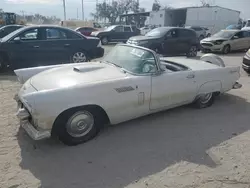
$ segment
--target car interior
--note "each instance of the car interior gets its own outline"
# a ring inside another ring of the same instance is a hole
[[[166,60],[160,59],[160,64],[164,66],[160,66],[163,67],[172,72],[184,71],[188,70],[188,67],[172,62]]]

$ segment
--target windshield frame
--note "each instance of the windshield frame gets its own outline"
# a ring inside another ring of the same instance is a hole
[[[132,48],[136,48],[142,50],[144,50],[153,54],[153,57],[155,61],[156,67],[156,71],[153,73],[138,73],[132,72],[128,70],[123,67],[118,67],[121,65],[118,65],[113,62],[106,61],[105,58],[108,54],[112,52],[112,50],[103,58],[102,62],[108,64],[112,66],[114,66],[132,75],[141,76],[148,76],[157,75],[165,71],[160,68],[159,59],[158,55],[157,57],[154,51],[150,49],[139,46],[137,46],[126,44],[117,44],[114,48],[121,46],[124,46]]]
[[[23,31],[27,28],[26,27],[22,27],[14,31],[2,38],[2,42],[7,42],[11,40],[22,31]]]

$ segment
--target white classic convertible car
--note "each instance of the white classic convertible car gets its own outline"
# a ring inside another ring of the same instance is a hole
[[[212,55],[206,55],[200,60],[196,60],[184,58],[161,58],[151,50],[141,47],[132,46],[123,44],[124,45],[118,45],[100,62],[58,65],[15,70],[16,75],[21,83],[24,83],[18,94],[15,98],[18,103],[18,111],[17,115],[20,119],[21,125],[34,140],[38,140],[54,136],[58,137],[62,142],[68,145],[75,145],[87,141],[96,136],[104,124],[115,124],[129,120],[152,113],[191,103],[200,108],[209,107],[214,101],[214,97],[219,94],[242,86],[237,81],[240,76],[240,67],[225,67],[223,62],[218,56]]]

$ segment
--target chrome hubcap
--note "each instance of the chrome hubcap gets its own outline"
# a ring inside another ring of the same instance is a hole
[[[197,50],[195,46],[192,46],[189,53],[191,57],[192,57],[196,56],[197,52]]]
[[[84,53],[82,52],[78,52],[74,54],[73,57],[73,62],[76,63],[85,62],[87,59]]]
[[[108,42],[107,38],[103,38],[102,41],[104,44]]]
[[[89,133],[93,127],[94,123],[94,118],[92,114],[87,111],[81,111],[72,115],[68,121],[66,125],[67,132],[72,136],[75,137],[81,137]]]
[[[199,99],[200,99],[200,103],[205,104],[210,101],[210,100],[212,97],[212,93],[208,93],[208,94],[201,95]]]

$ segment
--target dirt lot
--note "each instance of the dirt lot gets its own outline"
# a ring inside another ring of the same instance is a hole
[[[212,107],[200,110],[184,107],[159,113],[107,128],[95,139],[87,143],[74,147],[67,147],[54,140],[48,140],[37,142],[32,141],[20,127],[15,115],[16,107],[13,97],[19,87],[14,76],[0,76],[0,137],[1,141],[0,150],[0,188],[7,188],[117,188],[121,187],[134,188],[164,188],[168,187],[179,188],[250,188],[250,102],[250,80],[244,72],[240,81],[243,85],[242,89],[233,91],[220,97]],[[227,55],[223,57],[228,65],[240,65],[244,53]]]

